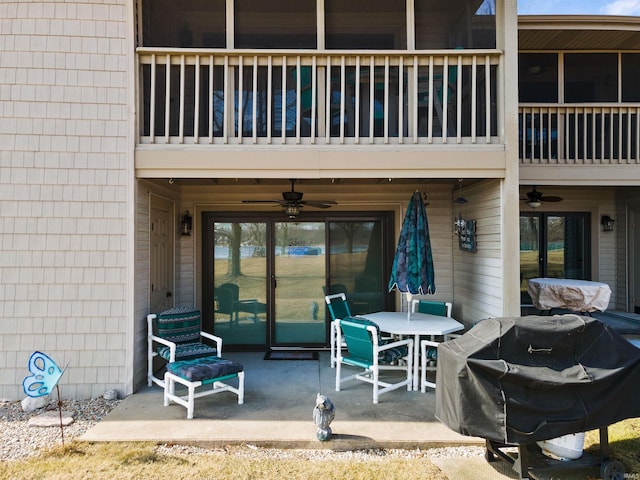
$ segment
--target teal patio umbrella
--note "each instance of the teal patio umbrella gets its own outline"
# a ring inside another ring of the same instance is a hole
[[[434,294],[436,290],[434,270],[427,217],[422,197],[417,190],[413,195],[407,208],[399,238],[388,287],[389,292],[396,290],[407,296],[408,319],[410,311],[409,304],[412,295],[419,295]]]

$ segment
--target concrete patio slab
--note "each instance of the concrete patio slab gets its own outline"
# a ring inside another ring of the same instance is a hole
[[[320,352],[318,360],[273,361],[263,359],[264,354],[259,352],[225,353],[226,358],[243,363],[245,370],[245,403],[238,406],[236,396],[227,392],[197,399],[195,405],[194,420],[186,420],[186,408],[178,405],[163,406],[162,390],[156,386],[146,387],[124,399],[108,416],[83,435],[82,441],[150,441],[166,443],[180,443],[216,446],[231,444],[249,444],[282,448],[313,448],[346,449],[385,448],[423,448],[449,445],[472,444],[485,444],[482,439],[459,435],[434,418],[435,400],[433,390],[423,393],[401,389],[384,394],[377,405],[372,404],[372,386],[356,381],[345,384],[340,392],[335,392],[335,370],[329,367],[329,352]],[[332,424],[333,436],[331,441],[321,442],[316,439],[312,413],[317,393],[326,394],[335,405],[336,415]]]

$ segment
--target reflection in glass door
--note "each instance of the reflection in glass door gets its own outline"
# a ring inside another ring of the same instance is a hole
[[[521,304],[531,304],[531,299],[527,291],[528,280],[537,277],[564,278],[586,280],[591,279],[590,246],[590,218],[588,213],[555,213],[522,213],[520,217],[520,254]]]
[[[325,222],[277,222],[273,225],[275,230],[274,275],[273,282],[275,297],[275,317],[272,346],[289,346],[322,345],[326,344],[326,329],[324,316],[325,254]]]
[[[214,332],[223,338],[225,345],[241,344],[250,345],[263,345],[266,339],[267,325],[267,252],[266,238],[267,224],[263,222],[215,222],[213,229],[213,312]]]

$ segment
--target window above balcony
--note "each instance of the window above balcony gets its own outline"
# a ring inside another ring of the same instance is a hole
[[[145,47],[255,49],[382,50],[444,49],[455,48],[494,49],[496,44],[495,0],[383,0],[236,0],[185,0],[178,2],[171,0],[140,0],[139,45]]]

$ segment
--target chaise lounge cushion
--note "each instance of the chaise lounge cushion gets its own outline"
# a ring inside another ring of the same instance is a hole
[[[243,371],[243,365],[240,363],[221,358],[214,356],[209,356],[188,360],[178,361],[167,364],[167,371],[175,375],[192,382],[218,378],[237,373]]]

